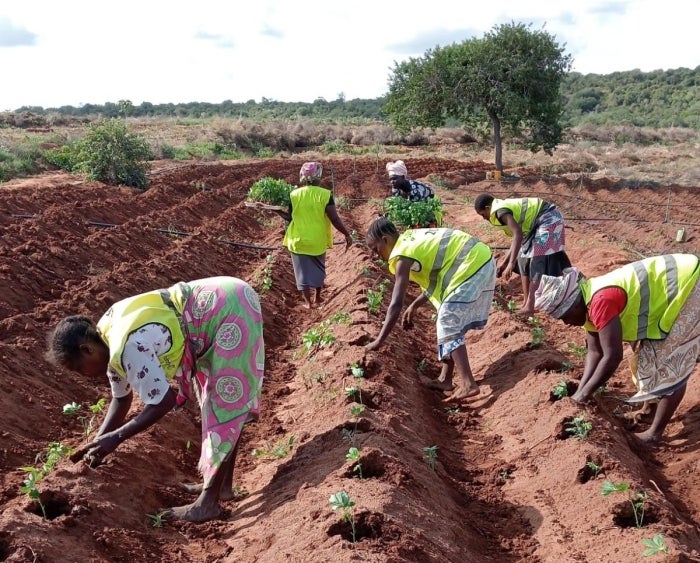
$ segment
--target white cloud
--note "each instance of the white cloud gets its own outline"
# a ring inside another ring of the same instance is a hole
[[[678,0],[585,1],[555,4],[544,0],[506,0],[477,3],[431,0],[411,8],[394,0],[359,0],[343,3],[314,0],[259,0],[252,2],[208,0],[186,3],[161,0],[123,0],[117,3],[71,0],[48,2],[42,0],[5,0],[0,6],[0,61],[5,85],[0,91],[0,111],[26,105],[49,107],[130,99],[134,103],[220,102],[227,99],[237,102],[266,98],[284,101],[311,101],[320,97],[333,100],[342,92],[348,98],[374,98],[385,94],[393,63],[421,55],[430,48],[481,36],[495,25],[512,22],[532,23],[536,30],[543,26],[574,57],[574,71],[604,74],[638,68],[643,71],[684,67],[695,68],[700,62],[694,27],[700,4]]]

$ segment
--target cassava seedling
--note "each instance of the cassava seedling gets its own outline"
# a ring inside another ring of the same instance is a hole
[[[593,479],[596,479],[598,475],[602,469],[602,467],[593,461],[588,461],[587,463],[586,461],[586,465],[592,472],[593,470]]]
[[[636,527],[642,528],[647,496],[645,492],[634,492],[630,489],[630,485],[625,482],[615,484],[611,481],[607,480],[603,483],[601,490],[601,495],[604,496],[617,492],[628,492],[628,499],[632,506]]]
[[[290,452],[293,446],[295,438],[293,434],[292,436],[280,438],[274,445],[266,441],[264,447],[253,449],[252,454],[263,459],[281,459],[287,456]]]
[[[657,534],[651,538],[645,538],[641,540],[646,549],[642,552],[642,556],[648,557],[662,553],[667,555],[669,552],[668,546],[665,544],[665,540],[663,534]]]
[[[44,475],[37,468],[28,466],[20,468],[27,473],[23,486],[20,487],[20,492],[27,495],[31,499],[36,501],[39,505],[44,519],[47,519],[46,509],[40,498],[40,492],[36,485]]]
[[[69,416],[79,415],[77,417],[83,429],[83,435],[86,439],[92,431],[96,417],[103,412],[106,406],[106,401],[104,398],[100,398],[96,403],[88,406],[88,410],[90,411],[91,415],[84,415],[80,414],[83,408],[78,402],[72,402],[63,406],[63,414]]]
[[[40,499],[40,492],[37,485],[45,476],[53,470],[61,458],[68,456],[72,452],[71,448],[58,442],[50,442],[45,455],[41,453],[37,455],[36,461],[44,459],[42,466],[39,468],[28,466],[21,468],[27,475],[20,489],[21,494],[27,494],[30,499],[37,501],[42,511],[43,516],[46,520],[46,512],[45,507]]]
[[[165,510],[154,514],[147,514],[148,518],[152,520],[152,526],[158,528],[162,528],[166,522],[165,517],[169,511]]]
[[[346,459],[351,462],[356,462],[353,468],[353,471],[358,473],[359,478],[361,479],[363,478],[362,473],[362,467],[359,461],[360,457],[360,450],[356,447],[350,447],[346,455]]]
[[[379,310],[380,307],[383,300],[383,295],[381,292],[369,289],[367,291],[367,296],[368,312],[371,314],[376,314]]]
[[[557,398],[557,399],[561,399],[568,396],[568,389],[566,380],[562,379],[554,386],[552,392],[553,396]]]
[[[341,517],[342,521],[350,523],[351,527],[352,541],[356,543],[356,534],[355,525],[353,517],[353,507],[355,506],[355,502],[351,500],[347,492],[341,491],[330,496],[329,499],[333,512],[339,509],[342,511]]]
[[[581,414],[566,424],[566,431],[579,440],[583,440],[587,438],[592,429],[592,423],[585,420],[585,414]]]
[[[438,445],[434,445],[432,446],[424,447],[423,450],[424,454],[423,458],[426,462],[432,471],[435,471],[436,465]]]

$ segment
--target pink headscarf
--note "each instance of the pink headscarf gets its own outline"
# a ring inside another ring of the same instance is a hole
[[[307,162],[302,165],[300,172],[300,181],[315,181],[319,180],[322,176],[323,169],[321,164],[317,162]]]
[[[386,164],[386,169],[389,176],[401,176],[406,177],[408,174],[406,166],[402,160],[398,160],[394,162],[390,162]]]

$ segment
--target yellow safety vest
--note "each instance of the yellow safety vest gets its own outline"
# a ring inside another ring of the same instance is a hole
[[[500,222],[497,216],[497,211],[502,210],[507,210],[511,212],[516,222],[522,230],[524,237],[531,231],[543,205],[544,200],[537,198],[522,198],[518,199],[494,199],[491,205],[490,223],[504,231],[509,236],[514,235],[507,226]]]
[[[185,349],[185,337],[178,317],[172,306],[182,315],[185,299],[178,284],[166,290],[157,290],[127,298],[116,303],[102,316],[97,325],[97,331],[108,346],[110,355],[109,365],[123,377],[127,377],[122,357],[127,338],[144,325],[153,323],[165,326],[170,332],[172,339],[172,347],[158,358],[169,380],[175,375],[180,365]],[[169,297],[172,307],[165,303]]]
[[[434,306],[438,308],[444,299],[460,285],[471,277],[493,257],[490,248],[476,238],[464,232],[447,228],[407,230],[399,236],[388,260],[389,271],[395,275],[396,262],[402,257],[412,258],[418,266],[415,270],[411,269],[409,279],[419,285]]]
[[[313,256],[318,256],[324,254],[328,248],[333,248],[333,241],[330,221],[325,211],[331,197],[330,190],[315,186],[305,186],[293,190],[290,195],[292,206],[292,219],[284,235],[283,243],[292,253]]]
[[[632,342],[645,339],[660,340],[667,336],[679,313],[696,284],[700,273],[699,260],[698,256],[687,254],[671,254],[653,257],[631,263],[604,275],[586,280],[580,285],[585,303],[588,306],[596,292],[608,287],[618,287],[625,292],[627,299],[626,305],[620,315],[623,341]],[[596,328],[588,320],[583,327],[590,332],[596,332]]]

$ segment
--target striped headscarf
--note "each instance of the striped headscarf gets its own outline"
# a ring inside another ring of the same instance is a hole
[[[574,304],[581,293],[578,283],[582,276],[579,270],[573,267],[565,269],[561,277],[543,275],[538,288],[535,294],[535,308],[555,318],[560,319],[565,315]]]

